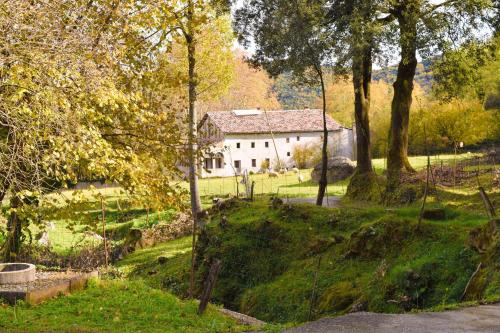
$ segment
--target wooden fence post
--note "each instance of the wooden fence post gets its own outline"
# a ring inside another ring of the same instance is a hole
[[[102,226],[103,240],[104,244],[105,258],[105,263],[106,269],[108,266],[108,257],[107,242],[105,226],[106,226],[105,217],[105,207],[103,198],[101,195],[101,210]]]
[[[494,207],[486,193],[483,187],[480,186],[479,189],[480,194],[482,199],[485,206],[485,208],[489,218],[492,219],[496,217],[496,212]]]
[[[314,277],[313,286],[310,300],[310,304],[308,316],[308,321],[312,320],[314,310],[316,302],[316,293],[318,278],[319,273],[321,265],[322,257],[321,255],[318,259],[317,265]]]
[[[208,276],[205,282],[204,289],[200,299],[200,302],[198,310],[199,315],[203,314],[207,306],[209,301],[219,273],[222,264],[219,259],[215,259],[210,268]]]

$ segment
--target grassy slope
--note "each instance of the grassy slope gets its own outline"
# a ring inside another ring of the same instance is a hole
[[[15,308],[11,307],[0,307],[0,332],[158,332],[191,332],[195,333],[204,332],[232,332],[242,330],[233,320],[221,315],[211,305],[203,316],[196,315],[197,305],[195,301],[181,301],[170,294],[150,288],[139,282],[101,281],[94,281],[87,290],[65,297],[55,299],[38,306],[19,305]]]
[[[464,198],[455,194],[447,194],[458,202],[467,201],[467,211],[450,206],[447,210],[448,219],[444,221],[424,221],[420,231],[416,233],[416,217],[419,209],[418,205],[388,211],[382,207],[353,204],[340,209],[321,208],[310,205],[296,205],[291,208],[271,209],[267,200],[260,200],[254,203],[239,202],[236,207],[222,213],[228,217],[230,227],[222,231],[218,225],[219,215],[214,216],[206,234],[200,238],[201,267],[198,274],[201,280],[211,259],[216,257],[222,259],[223,266],[214,295],[215,301],[265,320],[277,322],[300,322],[308,319],[313,280],[317,270],[318,260],[322,257],[318,277],[317,295],[313,317],[343,313],[356,304],[371,311],[394,312],[441,307],[459,302],[467,281],[481,259],[480,255],[467,247],[468,232],[473,228],[484,224],[488,220],[481,212],[480,198],[476,195]],[[128,266],[131,275],[145,279],[152,286],[169,289],[179,294],[185,294],[190,253],[175,256],[163,266],[139,252],[133,255],[145,259],[145,263],[134,267]],[[490,300],[500,300],[500,276],[492,275],[483,298]],[[349,251],[357,247],[362,249],[360,254],[348,256]],[[183,248],[188,251],[187,239]]]

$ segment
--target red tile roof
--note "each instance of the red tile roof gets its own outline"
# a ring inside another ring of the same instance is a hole
[[[323,121],[322,110],[316,109],[306,109],[302,110],[281,110],[262,112],[258,114],[244,115],[237,115],[232,111],[207,112],[202,121],[203,123],[207,118],[225,134],[240,134],[269,133],[271,130],[276,133],[307,132],[318,132],[323,131]],[[327,128],[331,131],[340,129],[342,126],[327,115]]]

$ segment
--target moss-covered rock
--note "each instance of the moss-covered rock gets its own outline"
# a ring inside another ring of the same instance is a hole
[[[407,205],[412,203],[422,198],[424,194],[425,188],[425,183],[418,181],[414,183],[402,183],[393,189],[387,190],[383,193],[383,200],[386,205]]]
[[[351,235],[348,245],[347,257],[378,258],[396,253],[397,249],[402,247],[404,241],[413,235],[416,228],[416,225],[410,221],[402,219],[392,215],[388,215],[383,217],[375,223],[365,225]]]
[[[319,301],[319,305],[318,309],[320,313],[326,313],[339,312],[344,311],[351,307],[353,303],[359,299],[360,295],[360,291],[356,287],[351,281],[343,281],[333,285],[326,290],[321,297]]]

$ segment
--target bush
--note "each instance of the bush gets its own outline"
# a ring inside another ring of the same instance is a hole
[[[313,165],[315,161],[318,154],[321,156],[321,150],[317,143],[306,143],[294,146],[292,153],[293,160],[295,161],[296,167],[302,169],[307,168]]]
[[[260,167],[262,171],[264,171],[268,170],[270,166],[270,162],[267,160],[263,160],[261,163]]]

